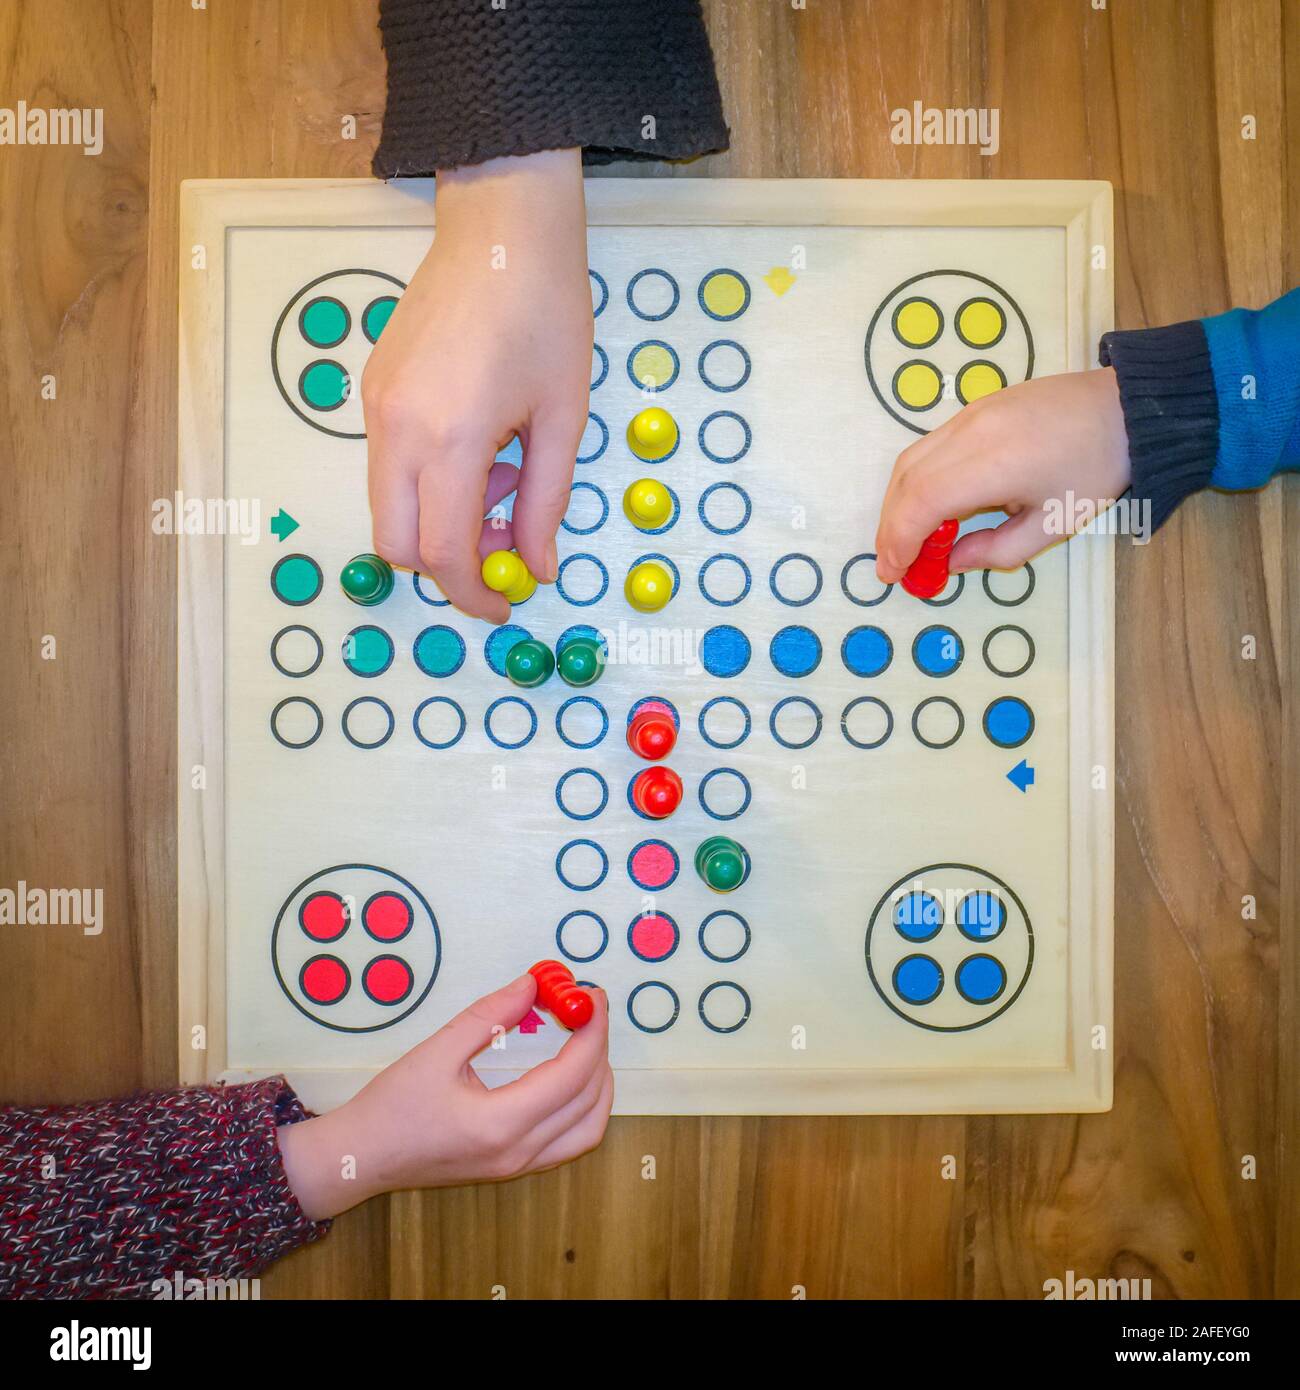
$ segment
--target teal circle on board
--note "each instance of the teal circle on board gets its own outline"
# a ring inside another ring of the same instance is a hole
[[[319,594],[323,585],[323,575],[318,565],[307,556],[298,554],[284,557],[274,567],[271,577],[273,591],[281,601],[292,605],[299,606],[312,602]]]
[[[367,625],[353,629],[343,642],[343,657],[348,668],[356,674],[367,677],[377,676],[391,665],[394,654],[393,641],[387,632],[375,626]]]
[[[300,393],[307,404],[318,410],[332,410],[342,405],[349,395],[349,379],[341,364],[328,360],[312,362],[303,372],[299,382]]]
[[[312,300],[303,309],[299,322],[304,337],[314,346],[322,348],[334,347],[343,341],[350,329],[350,316],[345,306],[335,298],[324,296]]]
[[[466,652],[464,641],[456,631],[447,626],[437,625],[424,629],[415,640],[413,652],[416,663],[425,674],[437,678],[449,677],[459,670],[464,661]]]
[[[376,342],[389,321],[398,301],[395,296],[383,296],[371,302],[364,311],[363,320],[363,330],[366,336],[372,343]]]

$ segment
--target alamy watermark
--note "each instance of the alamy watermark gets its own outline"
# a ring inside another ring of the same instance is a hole
[[[103,151],[103,108],[50,108],[30,107],[21,99],[14,108],[0,107],[0,145],[37,146],[59,145],[81,146],[84,154],[93,158]]]
[[[103,931],[103,888],[46,888],[31,887],[22,879],[15,888],[0,888],[0,926],[15,925],[79,926],[87,937],[98,935]]]
[[[1118,499],[1094,499],[1077,497],[1072,490],[1067,490],[1063,498],[1048,499],[1043,505],[1045,517],[1044,530],[1050,535],[1067,536],[1089,528],[1092,534],[1132,536],[1134,544],[1144,545],[1150,541],[1152,533],[1150,498],[1134,498],[1130,494]]]
[[[926,107],[917,99],[910,108],[898,108],[890,112],[890,139],[894,145],[966,145],[977,146],[982,157],[991,157],[997,154],[1000,147],[1000,108],[942,108]]]

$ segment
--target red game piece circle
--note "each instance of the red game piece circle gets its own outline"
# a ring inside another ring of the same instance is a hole
[[[350,910],[341,895],[327,891],[321,891],[313,894],[303,901],[299,913],[299,921],[304,932],[315,941],[325,943],[335,941],[343,935],[350,922]]]
[[[629,857],[628,872],[633,882],[639,887],[654,891],[666,887],[674,881],[679,869],[679,860],[674,850],[663,841],[649,840],[636,846]]]
[[[674,920],[665,913],[645,914],[633,920],[629,928],[628,938],[630,947],[637,956],[648,961],[661,961],[667,958],[675,951],[680,938],[678,929]]]
[[[367,932],[377,940],[389,943],[398,941],[410,931],[414,920],[414,915],[410,904],[405,897],[395,892],[387,891],[375,894],[367,901],[362,912],[362,922]]]
[[[374,958],[363,970],[362,985],[368,997],[375,1002],[384,1005],[396,1005],[409,995],[414,985],[413,973],[407,962],[394,955],[383,955]]]
[[[310,959],[304,964],[300,973],[299,984],[303,994],[316,1005],[328,1005],[336,1003],[346,995],[350,986],[350,974],[345,964],[335,956],[319,955]]]

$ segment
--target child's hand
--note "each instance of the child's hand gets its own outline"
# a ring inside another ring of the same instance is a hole
[[[555,1057],[536,1066],[517,1080],[490,1090],[470,1065],[473,1058],[491,1044],[498,1028],[507,1033],[530,1011],[537,987],[529,973],[469,1007],[374,1078],[357,1096],[336,1111],[277,1130],[287,1179],[307,1217],[322,1220],[379,1193],[396,1189],[442,1186],[511,1178],[568,1162],[598,1145],[606,1128],[613,1097],[613,1075],[607,1059],[608,1015],[604,993],[592,989],[595,1010],[591,1021],[571,1035]],[[349,1157],[354,1177],[343,1176]]]
[[[1051,529],[1046,503],[1072,492],[1077,500],[1098,503],[1098,511],[1119,498],[1130,484],[1128,440],[1113,368],[1033,379],[978,400],[900,454],[886,491],[877,536],[877,574],[886,583],[898,581],[918,554],[922,541],[946,518],[963,518],[980,511],[1004,509],[1010,518],[995,528],[978,530],[959,537],[951,554],[950,571],[956,573],[978,568],[1014,569],[1072,531],[1073,507],[1064,507],[1065,532]]]
[[[580,153],[576,148],[500,160],[438,174],[436,236],[369,359],[361,386],[368,438],[370,499],[376,552],[393,563],[428,573],[458,609],[499,623],[509,618],[509,604],[481,582],[480,559],[491,550],[515,547],[536,578],[553,582],[557,568],[555,534],[568,504],[574,462],[586,421],[593,333]],[[498,530],[483,523],[486,515],[518,483],[512,525]],[[494,462],[494,457],[517,433],[523,447],[522,471]]]

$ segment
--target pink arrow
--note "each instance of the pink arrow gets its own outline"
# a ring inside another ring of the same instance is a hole
[[[521,1033],[526,1034],[535,1034],[538,1028],[545,1025],[544,1020],[538,1015],[536,1011],[530,1008],[529,1012],[521,1021],[518,1026]]]

